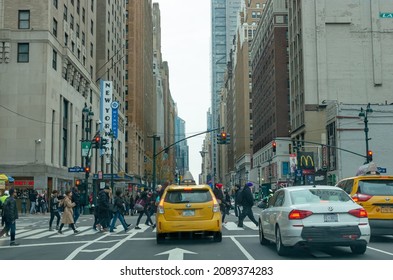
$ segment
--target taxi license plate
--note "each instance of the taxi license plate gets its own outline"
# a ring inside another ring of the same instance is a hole
[[[182,215],[185,216],[194,216],[195,215],[195,211],[193,210],[183,210]]]
[[[338,214],[333,214],[334,213],[330,214],[324,214],[324,222],[338,222]]]
[[[381,207],[381,213],[393,213],[393,207],[387,206],[385,207]]]

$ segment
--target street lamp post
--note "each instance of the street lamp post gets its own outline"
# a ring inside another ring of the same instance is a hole
[[[364,126],[365,124],[364,130],[365,134],[366,150],[366,163],[369,163],[368,150],[369,152],[369,145],[368,141],[372,138],[368,138],[368,131],[369,133],[368,124],[368,114],[372,113],[373,111],[370,106],[370,104],[369,102],[365,110],[364,110],[362,106],[359,115],[359,117],[363,117],[364,119]]]
[[[89,147],[88,152],[85,158],[85,166],[86,168],[90,168],[90,156],[91,146],[92,145],[91,140],[89,137],[90,136],[91,128],[90,126],[91,118],[94,114],[91,107],[91,105],[89,108],[85,102],[84,109],[83,107],[82,112],[85,122],[85,128],[84,126],[85,132],[85,137],[84,135],[85,141],[91,142]],[[85,171],[85,181],[83,185],[84,187],[84,199],[86,207],[84,210],[85,214],[88,210],[87,206],[88,204],[88,183],[90,169],[89,170],[89,171]],[[82,167],[83,165],[83,160],[82,162]]]

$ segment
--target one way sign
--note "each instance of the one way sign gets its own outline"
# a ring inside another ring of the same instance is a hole
[[[387,172],[386,168],[381,167],[377,167],[377,171],[380,173],[387,173]]]

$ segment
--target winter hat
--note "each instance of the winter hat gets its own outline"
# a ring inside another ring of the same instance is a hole
[[[249,187],[253,186],[253,183],[252,182],[248,182],[247,181],[246,186]]]
[[[219,183],[218,184],[217,182],[216,187],[220,189],[223,187],[223,184]]]
[[[109,189],[111,188],[107,185],[105,185],[104,189]]]
[[[9,195],[12,196],[13,195],[15,190],[12,188],[9,190]]]
[[[4,193],[4,195],[10,196],[9,195],[9,191],[7,189]]]

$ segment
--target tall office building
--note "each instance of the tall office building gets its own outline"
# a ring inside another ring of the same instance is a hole
[[[77,171],[82,167],[90,167],[91,173],[106,172],[110,169],[105,165],[106,159],[100,156],[100,152],[87,147],[82,142],[91,140],[101,131],[100,98],[99,79],[109,80],[113,82],[113,100],[119,101],[119,130],[113,146],[114,172],[124,170],[124,96],[124,61],[125,3],[121,1],[83,1],[79,0],[65,1],[60,0],[46,1],[21,1],[1,0],[0,5],[0,81],[2,86],[0,92],[0,103],[4,106],[0,110],[0,150],[4,157],[1,162],[0,168],[4,173],[12,174],[15,180],[14,186],[21,190],[25,189],[51,192],[55,188],[62,192],[74,185],[76,179],[87,179],[91,182],[91,176]],[[88,192],[93,189],[90,182]]]
[[[96,83],[97,9],[95,1],[44,1],[0,0],[0,131],[0,151],[1,157],[0,170],[15,177],[14,185],[18,190],[29,189],[27,190],[50,191],[55,188],[63,191],[74,184],[74,179],[82,174],[69,172],[68,168],[82,165],[81,139],[90,138],[96,132],[99,115],[99,90]],[[83,114],[84,107],[91,114]],[[96,165],[94,160],[91,167],[93,171]]]
[[[153,140],[147,137],[155,134],[155,111],[151,109],[154,105],[154,99],[153,95],[155,91],[153,85],[153,34],[152,11],[152,0],[144,0],[142,1],[128,1],[127,12],[127,33],[126,37],[127,51],[127,69],[126,82],[127,86],[126,103],[127,126],[126,149],[126,172],[138,176],[144,176],[146,156],[151,161],[153,152],[152,148]]]
[[[221,88],[223,87],[224,75],[227,65],[231,45],[227,45],[233,40],[236,30],[238,13],[240,9],[242,0],[212,0],[211,4],[212,42],[212,56],[211,60],[212,74],[212,98],[211,111],[212,117],[208,129],[218,128],[219,124],[219,109]],[[210,151],[212,155],[212,162],[210,175],[213,179],[216,174],[218,165],[217,156],[217,143],[212,140],[212,150]],[[214,139],[217,131],[211,132],[211,138]]]

